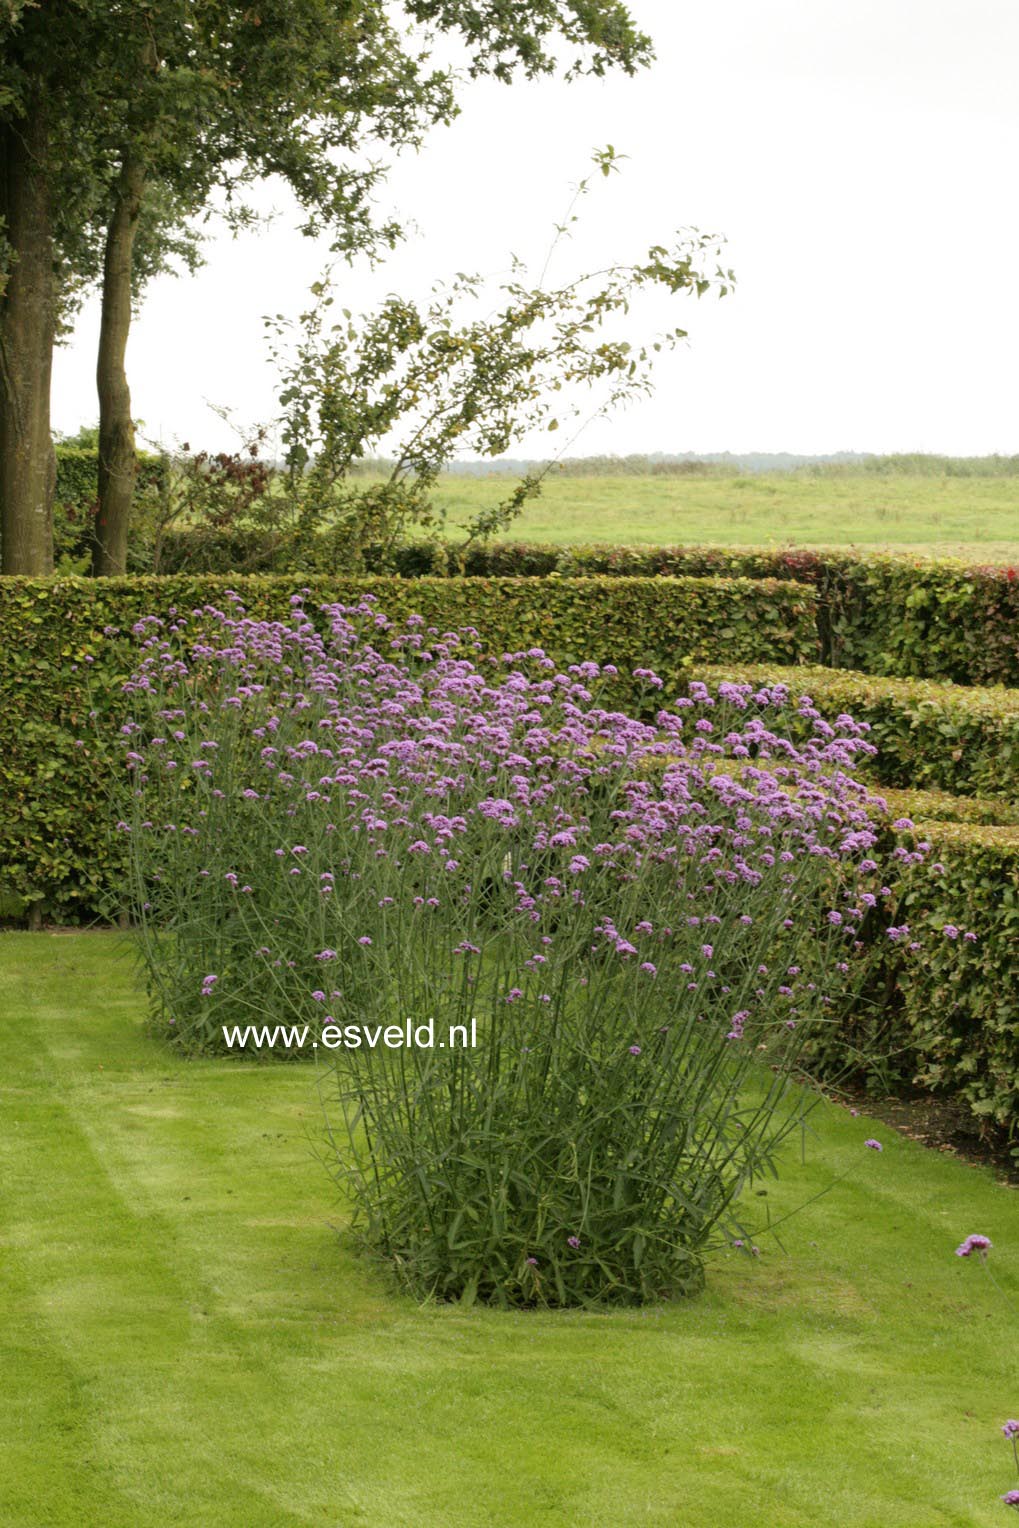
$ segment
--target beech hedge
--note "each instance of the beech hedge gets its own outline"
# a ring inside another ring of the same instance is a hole
[[[923,821],[905,838],[933,844],[927,863],[906,875],[899,897],[899,920],[922,932],[923,956],[899,985],[902,1029],[916,1058],[914,1080],[926,1088],[960,1098],[980,1123],[1005,1130],[1019,1157],[1019,826],[994,826]],[[977,934],[972,942],[964,938],[967,931]]]
[[[76,507],[86,510],[93,507],[98,494],[98,449],[57,444],[55,448],[56,474],[54,496],[55,502],[66,509]],[[139,479],[143,482],[157,482],[163,470],[162,458],[143,451],[138,453]]]
[[[284,618],[298,582],[293,577],[177,577],[117,579],[0,579],[0,891],[8,900],[7,910],[65,919],[111,915],[119,905],[120,853],[106,826],[109,765],[103,746],[123,712],[122,685],[134,661],[131,627],[142,617],[217,605],[234,589],[251,615]],[[794,584],[771,581],[674,579],[566,579],[555,581],[501,578],[471,580],[319,577],[300,581],[307,608],[329,601],[354,603],[368,593],[395,619],[417,612],[444,631],[473,625],[489,654],[543,647],[560,665],[587,660],[616,664],[621,674],[605,688],[609,701],[624,708],[640,703],[641,686],[629,676],[634,668],[654,668],[677,694],[693,667],[729,654],[736,663],[762,658],[787,664],[814,653],[813,592]]]
[[[982,798],[959,796],[940,790],[911,790],[882,788],[881,795],[888,805],[890,818],[909,818],[926,824],[937,823],[954,823],[993,826],[1019,826],[1019,802],[990,797]]]
[[[56,474],[54,496],[54,550],[58,562],[63,558],[77,559],[88,552],[91,529],[98,502],[98,450],[58,444],[55,448]],[[138,452],[138,484],[157,483],[164,469],[161,458],[144,452]]]
[[[908,789],[937,789],[957,795],[1019,797],[1019,691],[1002,687],[972,687],[927,681],[880,678],[862,673],[815,666],[785,667],[767,664],[742,667],[735,663],[708,667],[697,675],[711,686],[723,681],[745,682],[756,687],[782,685],[788,689],[787,712],[796,713],[798,699],[809,695],[817,711],[829,721],[842,712],[870,725],[870,740],[879,748],[875,759],[861,766],[861,772],[883,785]],[[783,715],[793,737],[810,735],[813,723],[810,717]]]
[[[972,566],[961,560],[823,550],[774,550],[703,547],[642,547],[580,546],[561,548],[506,544],[469,552],[463,570],[474,575],[526,571],[532,574],[635,576],[730,576],[786,578],[811,585],[817,593],[818,638],[822,663],[886,676],[917,677],[979,685],[1019,685],[1019,568],[1000,566]],[[403,556],[414,567],[414,548],[408,548]]]
[[[978,685],[1019,685],[1019,568],[972,565],[960,560],[818,549],[787,550],[690,546],[671,547],[580,545],[560,547],[522,542],[492,543],[462,550],[451,544],[433,541],[407,544],[386,565],[400,576],[656,577],[669,576],[775,578],[809,584],[815,591],[820,662],[881,675],[929,678]],[[202,566],[225,572],[246,562],[257,549],[251,537],[235,531],[201,543]],[[297,570],[332,571],[341,564],[344,544],[327,531],[301,550]],[[163,554],[166,571],[195,568],[196,542],[185,530],[168,537]],[[273,571],[294,572],[293,551],[283,549]]]
[[[887,940],[873,986],[844,1014],[826,1039],[814,1046],[813,1062],[823,1076],[857,1073],[885,1092],[913,1084],[962,1104],[986,1139],[1008,1140],[1014,1157],[1019,1155],[1019,826],[917,818],[911,828],[891,828],[891,815],[904,803],[890,799],[889,830],[903,847],[928,846],[922,864],[905,867],[893,885],[893,925],[903,932],[898,942]],[[923,810],[922,793],[911,793],[913,805]],[[913,939],[921,942],[918,953],[907,950]]]

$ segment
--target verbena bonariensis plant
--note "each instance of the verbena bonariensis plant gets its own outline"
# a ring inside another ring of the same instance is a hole
[[[696,1291],[711,1240],[738,1227],[736,1201],[802,1119],[802,1095],[788,1083],[807,1036],[827,1019],[865,950],[856,936],[868,905],[882,896],[867,792],[848,773],[867,741],[852,720],[798,748],[755,716],[741,728],[716,732],[706,689],[654,715],[656,676],[644,673],[649,721],[599,706],[597,665],[580,663],[561,673],[540,650],[483,658],[471,633],[443,635],[414,619],[398,631],[371,604],[306,613],[298,595],[288,624],[248,620],[239,606],[139,625],[145,648],[131,685],[135,717],[125,726],[135,907],[156,1023],[187,1052],[222,1048],[223,1025],[295,1024],[319,1043],[333,1167],[348,1186],[364,1239],[419,1293],[513,1304],[635,1301]],[[407,1022],[435,1045],[380,1042],[380,1029],[406,1037]]]

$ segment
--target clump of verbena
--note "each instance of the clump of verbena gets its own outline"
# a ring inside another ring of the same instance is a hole
[[[221,1048],[223,1024],[300,1024],[345,1043],[319,1051],[332,1166],[350,1199],[356,1233],[418,1295],[519,1305],[641,1301],[696,1292],[709,1248],[742,1229],[737,1201],[749,1183],[768,1172],[806,1105],[791,1080],[807,1039],[826,1024],[869,946],[857,937],[866,909],[881,900],[871,798],[850,774],[868,744],[849,718],[795,746],[760,714],[716,732],[712,696],[703,688],[655,713],[656,676],[645,673],[645,721],[600,703],[609,670],[582,663],[562,673],[539,651],[482,658],[471,636],[438,633],[414,619],[399,631],[371,606],[325,608],[312,622],[296,596],[291,621],[272,624],[209,609],[171,633],[149,623],[127,731],[134,900],[156,1023],[186,1052]],[[432,1028],[433,1046],[386,1046],[380,1030]]]

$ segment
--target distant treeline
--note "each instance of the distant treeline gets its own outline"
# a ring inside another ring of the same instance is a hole
[[[812,456],[787,453],[725,453],[705,454],[600,455],[565,459],[550,466],[549,476],[588,477],[724,477],[747,473],[798,472],[807,475],[844,476],[1019,477],[1019,455],[996,455],[961,457],[916,453],[877,454],[848,452]],[[476,477],[515,476],[543,470],[548,464],[535,460],[501,458],[493,460],[455,462],[447,469],[452,475]],[[363,459],[354,470],[359,476],[388,472],[393,464],[381,458]]]

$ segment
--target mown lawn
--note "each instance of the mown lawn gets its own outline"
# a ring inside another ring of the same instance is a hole
[[[633,544],[705,544],[739,546],[853,546],[965,557],[983,562],[1019,562],[1019,479],[852,474],[811,476],[805,473],[764,473],[739,477],[557,477],[553,472],[545,481],[541,497],[529,504],[507,533],[507,538],[563,545],[580,542]],[[508,493],[513,481],[504,477],[446,476],[437,489],[436,502],[446,511],[451,526],[461,525],[479,508],[495,506]]]
[[[900,1528],[1001,1523],[1014,1469],[999,1424],[1019,1411],[1019,1201],[985,1171],[925,1150],[881,1125],[826,1105],[816,1112],[805,1168],[794,1161],[774,1198],[777,1212],[848,1170],[850,1176],[783,1228],[786,1252],[762,1239],[763,1256],[719,1255],[704,1297],[690,1304],[614,1314],[529,1315],[423,1308],[393,1294],[336,1236],[344,1214],[313,1151],[320,1124],[311,1068],[178,1062],[146,1035],[126,943],[117,935],[0,934],[0,1205],[0,1523],[5,1528],[169,1528],[295,1528],[312,1525],[430,1528],[537,1525]],[[991,1235],[998,1292],[976,1261],[957,1260],[952,1249],[970,1231]],[[862,1146],[870,1134],[885,1141],[881,1156]]]

